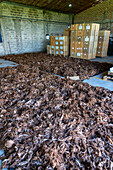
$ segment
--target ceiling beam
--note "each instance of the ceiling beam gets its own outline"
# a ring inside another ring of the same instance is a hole
[[[97,1],[90,3],[89,5],[84,7],[80,10],[79,10],[73,14],[75,14],[75,15],[80,13],[98,4],[101,3],[101,2]],[[105,1],[107,0],[102,0],[102,3],[104,1]],[[91,2],[91,1],[90,0],[90,2]]]
[[[11,5],[21,6],[30,8],[34,8],[37,9],[50,11],[60,13],[68,14],[70,15],[75,14],[75,15],[85,10],[86,10],[94,5],[98,4],[99,3],[100,3],[100,0],[86,0],[88,1],[80,0],[76,0],[76,3],[75,0],[66,0],[68,1],[62,0],[5,0],[7,1],[3,0],[0,0],[0,3],[5,3]],[[72,5],[72,6],[70,9],[69,4],[70,2]],[[101,1],[105,1],[106,0],[101,0]]]
[[[38,7],[33,5],[26,5],[22,3],[19,3],[8,1],[1,0],[3,1],[0,3],[11,5],[19,6],[29,8],[43,10],[45,10],[53,12],[62,13],[70,15],[73,15],[73,13],[69,12],[62,11],[49,9],[46,9],[42,7]]]

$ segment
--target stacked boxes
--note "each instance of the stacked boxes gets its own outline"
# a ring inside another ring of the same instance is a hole
[[[75,25],[71,25],[71,45],[70,54],[73,58],[74,57],[82,58],[83,51],[82,53],[83,47],[83,38],[84,28],[84,24],[73,24]]]
[[[90,59],[95,58],[96,54],[98,38],[99,30],[99,24],[73,24],[75,25],[71,25],[71,44],[70,55],[73,57],[81,58],[86,59]]]
[[[50,45],[47,45],[47,54],[50,54]]]
[[[85,26],[84,33],[83,48],[83,58],[86,59],[92,59],[96,57],[97,47],[98,40],[99,30],[99,24],[84,24]]]
[[[103,31],[99,31],[98,43],[97,52],[97,56],[102,57],[106,57],[107,55],[109,41],[110,31],[104,30]]]
[[[50,55],[54,54],[54,46],[50,45],[47,45],[47,54],[52,54]]]
[[[69,36],[55,36],[55,44],[54,55],[59,55],[62,56],[60,55],[64,56],[68,56],[69,54]]]
[[[50,53],[51,55],[54,54],[55,42],[55,36],[50,36]]]
[[[58,55],[63,56],[68,56],[69,54],[69,36],[51,36],[50,39],[50,46],[47,46],[47,53],[50,54]],[[49,51],[50,49],[50,53]]]
[[[55,44],[55,36],[50,36],[50,44],[54,46]]]
[[[69,28],[65,28],[65,31],[63,32],[63,36],[70,36],[70,33],[71,29]]]

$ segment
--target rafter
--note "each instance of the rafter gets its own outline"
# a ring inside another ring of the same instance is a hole
[[[46,10],[50,10],[58,12],[67,13],[77,14],[101,2],[99,1],[101,0],[75,0],[77,1],[73,0],[8,0],[4,2],[14,3],[21,4],[29,6],[32,6]],[[72,5],[72,7],[69,7],[69,3],[73,4]],[[4,1],[5,0],[0,0],[0,3]],[[106,0],[102,0],[104,1]]]

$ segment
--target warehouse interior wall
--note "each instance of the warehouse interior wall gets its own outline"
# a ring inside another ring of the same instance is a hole
[[[48,11],[41,10],[36,8],[23,6],[15,4],[8,4],[4,2],[0,4],[0,23],[1,29],[2,41],[0,44],[0,55],[15,54],[45,51],[46,49],[46,44],[47,46],[48,42],[46,39],[46,34],[63,34],[64,31],[66,27],[72,23],[72,15],[65,14],[56,12]]]
[[[98,4],[97,5],[90,8],[80,13],[75,15],[74,19],[74,23],[93,22],[100,23],[100,28],[103,29],[111,30],[112,35],[113,33],[113,0],[107,0],[103,2]]]

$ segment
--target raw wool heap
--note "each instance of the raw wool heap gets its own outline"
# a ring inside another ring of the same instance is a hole
[[[101,73],[105,71],[109,70],[109,68],[113,66],[113,65],[105,63],[92,62],[87,60],[78,59],[72,58],[66,58],[58,56],[53,56],[47,55],[44,53],[33,53],[29,54],[15,55],[2,57],[2,58],[13,61],[19,64],[22,64],[27,65],[30,67],[37,67],[41,70],[45,72],[45,71],[59,75],[64,77],[73,76],[79,76],[81,80],[88,78],[91,76]]]
[[[109,91],[103,88],[93,87],[86,83],[69,81],[49,74],[44,74],[38,69],[32,68],[30,69],[26,66],[19,66],[15,68],[6,68],[0,69],[0,78],[1,82],[0,97],[3,100],[0,100],[0,133],[0,138],[4,144],[4,149],[6,156],[3,162],[3,167],[11,167],[22,170],[27,169],[25,170],[58,169],[79,169],[112,169],[113,155],[113,94]]]

